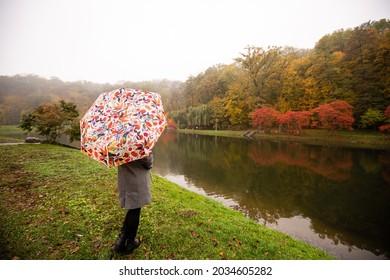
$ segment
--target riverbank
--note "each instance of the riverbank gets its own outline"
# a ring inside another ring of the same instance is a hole
[[[301,142],[318,145],[334,145],[346,147],[380,149],[390,149],[390,136],[381,134],[377,132],[359,131],[360,130],[348,131],[338,131],[333,134],[329,134],[329,132],[325,130],[313,129],[304,129],[300,135],[294,135],[274,133],[270,134],[259,132],[254,133],[250,138],[258,140],[283,141],[292,141]],[[180,133],[184,133],[215,136],[230,137],[238,137],[243,138],[247,131],[215,130],[182,129],[177,131]]]
[[[291,141],[300,142],[317,145],[334,145],[346,147],[378,149],[390,149],[390,135],[384,135],[377,132],[360,131],[356,130],[352,131],[339,131],[332,135],[330,135],[328,131],[316,129],[307,129],[302,131],[301,135],[277,134],[278,133],[269,134],[256,132],[251,137],[257,140],[284,141]],[[26,133],[18,127],[14,125],[10,125],[8,126],[0,126],[0,143],[7,143],[24,142],[24,140]],[[247,130],[241,130],[237,131],[229,130],[208,130],[186,129],[181,129],[176,132],[182,133],[204,135],[227,137],[234,137],[243,138]]]
[[[0,216],[1,227],[0,252],[0,259],[182,259],[202,260],[207,259],[219,260],[254,259],[304,259],[333,259],[327,253],[279,232],[269,229],[233,210],[229,209],[207,197],[186,190],[160,177],[153,174],[152,192],[153,202],[142,210],[139,234],[143,244],[131,256],[123,257],[113,254],[111,249],[119,231],[125,212],[118,207],[116,188],[116,168],[108,169],[83,155],[79,151],[59,146],[58,145],[24,145],[0,146],[3,159],[0,164],[1,199]]]

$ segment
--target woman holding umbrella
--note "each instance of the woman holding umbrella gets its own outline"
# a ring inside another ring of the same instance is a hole
[[[147,204],[151,201],[150,184],[150,170],[153,165],[153,154],[151,154],[147,157],[118,166],[118,195],[120,206],[128,210],[125,217],[121,231],[114,247],[115,252],[122,254],[131,254],[140,244],[140,240],[136,238],[140,217],[141,207]]]
[[[163,132],[167,122],[160,95],[156,93],[133,89],[126,89],[122,88],[100,94],[98,98],[80,121],[81,141],[81,152],[103,164],[108,168],[118,165],[118,180],[117,185],[120,206],[128,210],[121,231],[114,247],[115,252],[122,254],[130,254],[140,245],[140,241],[136,237],[139,224],[141,207],[151,202],[150,183],[150,172],[153,162],[152,149]]]

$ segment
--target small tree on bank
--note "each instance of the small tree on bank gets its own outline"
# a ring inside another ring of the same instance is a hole
[[[70,135],[71,141],[76,140],[80,138],[79,131],[77,135],[77,119],[79,115],[79,112],[75,104],[62,100],[55,104],[44,104],[37,107],[30,113],[22,116],[19,127],[26,131],[30,132],[34,127],[40,135],[45,136],[47,141],[52,142],[57,142],[58,138],[63,134],[67,134]]]

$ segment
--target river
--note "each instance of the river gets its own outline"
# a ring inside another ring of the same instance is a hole
[[[154,172],[169,180],[198,193],[208,196],[256,220],[262,225],[282,232],[326,251],[339,259],[389,259],[390,252],[390,150],[345,148],[332,146],[319,146],[293,142],[278,142],[198,135],[192,135],[168,132],[163,134],[154,149],[155,159]]]

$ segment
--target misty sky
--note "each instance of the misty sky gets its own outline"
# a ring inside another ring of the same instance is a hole
[[[159,79],[186,80],[189,76],[197,74],[218,63],[230,64],[248,45],[266,48],[270,46],[291,46],[299,48],[313,48],[320,38],[339,29],[352,28],[370,20],[390,19],[390,0],[268,0],[107,0],[0,0],[0,75],[34,74],[47,78],[54,76],[66,81],[84,80],[114,83],[121,80],[136,81]]]

